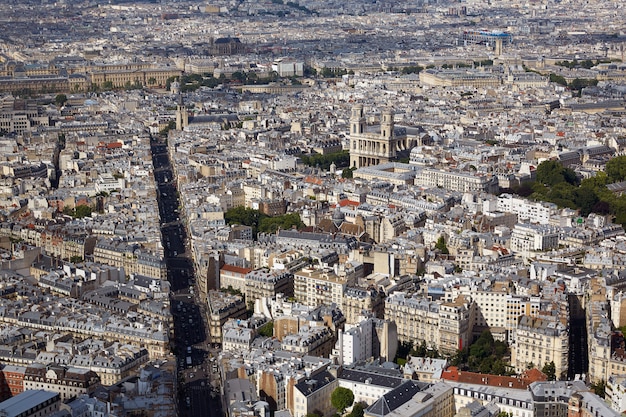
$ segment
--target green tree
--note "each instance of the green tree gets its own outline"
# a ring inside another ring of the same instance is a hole
[[[349,166],[350,158],[349,150],[326,154],[324,155],[316,153],[308,154],[303,154],[299,156],[303,164],[313,167],[318,167],[323,170],[328,170],[333,162],[335,163],[336,167],[340,168]]]
[[[565,182],[572,185],[578,185],[578,179],[576,174],[572,169],[563,167],[563,166],[559,161],[553,160],[546,160],[539,164],[536,171],[536,176],[537,182],[550,186]]]
[[[549,381],[554,381],[556,378],[556,369],[555,364],[552,360],[551,362],[547,363],[543,366],[542,371],[548,378]]]
[[[111,81],[106,81],[102,83],[102,88],[106,90],[109,90],[113,89],[113,82]]]
[[[231,79],[243,82],[247,79],[245,78],[247,78],[244,72],[240,71],[237,71],[233,73]]]
[[[584,79],[576,78],[568,85],[574,90],[580,90],[584,88],[589,86],[593,86],[597,85],[598,81],[599,80],[591,79]]]
[[[350,389],[342,387],[338,387],[331,393],[331,402],[332,406],[342,414],[345,410],[353,404],[354,400],[354,394]]]
[[[71,216],[75,218],[82,218],[90,216],[93,210],[91,206],[85,205],[80,205],[72,209],[67,207],[63,210],[64,214],[70,215]]]
[[[449,251],[446,244],[445,239],[443,236],[440,236],[435,246],[436,249],[440,250],[441,253],[445,255],[449,254]]]
[[[596,383],[591,383],[591,387],[595,394],[603,398],[605,398],[606,394],[606,384],[604,380],[601,380]]]
[[[364,415],[364,411],[367,407],[367,404],[365,404],[361,402],[356,402],[358,403],[355,403],[349,415],[349,417],[363,417]]]
[[[273,337],[273,333],[274,325],[273,321],[269,321],[271,322],[266,323],[257,330],[258,334],[265,337]]]
[[[618,182],[626,180],[626,156],[623,155],[613,158],[607,162],[605,169],[606,174],[608,183]]]
[[[348,179],[352,179],[354,175],[354,171],[357,169],[354,167],[352,168],[344,168],[342,171],[342,178]]]
[[[60,107],[64,105],[67,101],[68,100],[66,95],[64,94],[57,94],[55,98],[55,103]]]
[[[75,217],[78,218],[82,218],[90,216],[93,210],[92,207],[85,205],[80,205],[75,208]]]
[[[157,82],[155,77],[149,77],[147,81],[147,84],[150,85],[155,85],[156,83]]]
[[[561,85],[563,86],[567,86],[567,82],[565,78],[562,76],[551,73],[549,77],[550,81]]]
[[[286,230],[294,228],[299,229],[305,226],[303,222],[302,222],[298,213],[289,213],[281,216],[269,217],[265,215],[262,215],[259,220],[257,228],[258,232],[265,233],[274,233],[278,230]]]
[[[401,71],[402,74],[410,74],[417,73],[421,72],[424,68],[418,65],[414,66],[411,66],[403,67]]]
[[[500,375],[509,375],[508,364],[505,360],[508,356],[509,351],[506,343],[501,341],[494,340],[490,331],[486,329],[481,335],[470,347],[456,353],[450,360],[451,365],[458,366],[466,366],[470,371],[495,374]]]
[[[70,258],[70,262],[73,263],[79,263],[83,262],[83,258],[81,256],[75,255],[71,257]]]

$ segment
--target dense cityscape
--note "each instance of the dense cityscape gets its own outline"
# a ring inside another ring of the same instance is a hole
[[[0,417],[612,417],[626,413],[626,4],[620,0],[353,0],[346,2],[311,0],[159,0],[0,0]]]

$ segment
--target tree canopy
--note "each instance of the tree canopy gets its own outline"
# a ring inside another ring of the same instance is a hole
[[[349,151],[341,151],[339,152],[331,153],[323,155],[315,153],[316,154],[305,155],[307,154],[300,155],[301,160],[305,165],[313,167],[319,167],[320,169],[327,170],[329,169],[331,164],[334,162],[337,168],[348,167],[350,162],[350,158]]]
[[[542,369],[542,372],[547,376],[549,381],[554,381],[556,378],[556,367],[554,361],[545,364]]]
[[[64,214],[70,215],[71,216],[75,218],[82,218],[90,216],[93,210],[92,207],[85,205],[80,205],[73,208],[69,208],[67,207],[63,209]]]
[[[440,236],[435,246],[436,249],[440,250],[441,253],[445,255],[449,254],[449,248],[448,250],[445,240],[446,239],[442,236]]]
[[[258,233],[273,233],[280,229],[285,230],[290,229],[294,227],[299,228],[303,227],[304,223],[302,222],[298,213],[292,213],[276,216],[269,216],[257,210],[240,206],[228,210],[224,215],[226,223],[230,225],[238,224],[252,227],[255,238]]]
[[[331,393],[331,404],[338,412],[343,413],[345,409],[349,407],[353,404],[354,400],[354,394],[350,389],[342,387],[338,387]]]
[[[59,106],[63,106],[67,101],[68,100],[66,95],[64,94],[57,94],[55,98],[55,103]]]
[[[508,364],[505,359],[509,352],[508,345],[504,342],[495,340],[489,330],[485,330],[481,335],[470,347],[460,351],[449,361],[452,365],[461,367],[470,371],[484,373],[500,375],[507,375],[511,373],[506,369]]]
[[[619,182],[626,180],[626,156],[619,156],[614,158],[613,158],[607,162],[605,169],[606,174],[608,183]]]
[[[258,329],[258,334],[262,336],[268,337],[272,337],[273,335],[273,331],[274,325],[273,321],[269,321],[262,326]]]
[[[536,171],[536,181],[542,184],[552,186],[565,182],[572,185],[578,185],[578,181],[576,173],[572,169],[563,167],[563,166],[559,161],[553,160],[548,160],[539,164]]]
[[[535,181],[531,183],[525,183],[511,191],[523,197],[528,197],[532,199],[554,203],[561,207],[565,207],[578,210],[581,216],[585,217],[592,213],[603,215],[613,215],[615,222],[626,226],[626,195],[620,196],[613,193],[607,188],[607,184],[626,180],[626,156],[619,156],[608,161],[605,172],[598,172],[594,177],[586,178],[580,181],[573,170],[563,167],[559,161],[544,161],[537,168]]]
[[[349,413],[348,417],[363,417],[364,415],[364,411],[367,407],[367,404],[361,402],[357,402],[353,407],[350,414]]]

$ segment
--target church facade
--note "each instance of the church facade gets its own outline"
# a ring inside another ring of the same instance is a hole
[[[408,156],[410,149],[414,146],[413,139],[409,139],[407,136],[406,128],[394,126],[394,117],[393,113],[390,109],[386,109],[381,113],[380,125],[367,125],[362,105],[357,105],[352,108],[350,120],[350,168],[358,168],[376,165],[393,161],[404,156]]]

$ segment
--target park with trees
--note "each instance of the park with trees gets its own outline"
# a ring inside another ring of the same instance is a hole
[[[570,208],[579,211],[580,216],[585,217],[591,213],[613,216],[616,223],[626,226],[626,195],[619,195],[611,191],[607,186],[611,184],[618,183],[626,180],[626,156],[618,156],[608,161],[604,172],[598,172],[595,176],[581,180],[571,168],[564,167],[559,161],[551,160],[542,162],[536,169],[536,177],[534,181],[525,183],[510,190],[503,190],[503,192],[512,192],[522,197],[527,197],[533,200],[551,202],[562,208]]]
[[[224,215],[226,223],[230,225],[243,225],[252,227],[253,235],[256,239],[257,233],[274,233],[278,230],[286,230],[294,228],[301,229],[304,225],[298,213],[292,213],[276,216],[269,216],[257,210],[240,206],[228,210]]]

